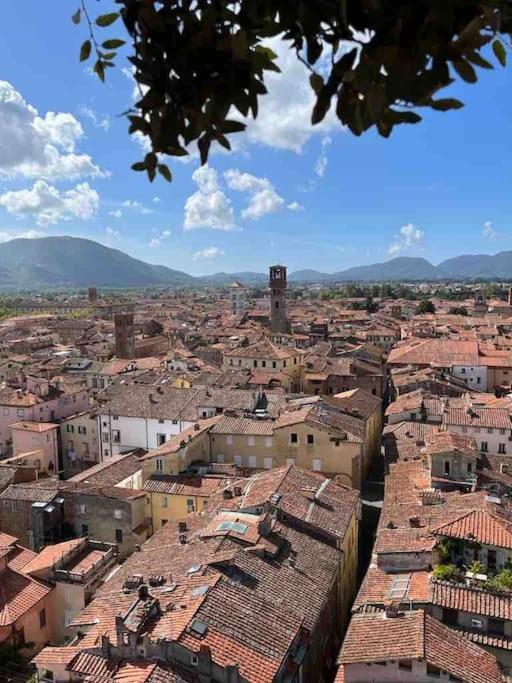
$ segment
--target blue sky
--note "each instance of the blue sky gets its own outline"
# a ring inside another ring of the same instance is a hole
[[[512,248],[510,225],[512,168],[509,149],[512,134],[510,70],[479,71],[481,79],[476,87],[457,83],[450,92],[467,104],[460,112],[426,113],[423,124],[398,127],[388,141],[371,132],[359,139],[343,131],[332,114],[319,129],[308,124],[311,96],[301,68],[286,50],[274,45],[281,57],[282,78],[270,83],[270,94],[259,104],[263,115],[245,134],[237,135],[233,154],[214,153],[207,168],[198,171],[198,158],[170,163],[174,178],[171,185],[160,179],[149,185],[144,175],[131,172],[130,165],[144,156],[140,143],[127,135],[127,121],[118,114],[131,106],[133,88],[126,62],[120,54],[116,70],[110,70],[104,86],[77,61],[86,26],[75,27],[69,20],[77,2],[27,3],[4,0],[0,51],[0,238],[66,234],[93,238],[142,259],[197,274],[221,271],[262,270],[279,257],[290,269],[309,268],[332,271],[402,255],[424,256],[435,263],[461,253],[491,253]],[[92,13],[108,11],[112,2],[89,0]],[[102,37],[122,37],[121,23],[102,31]]]

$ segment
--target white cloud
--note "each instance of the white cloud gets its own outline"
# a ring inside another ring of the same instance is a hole
[[[482,230],[484,237],[491,240],[495,239],[499,237],[499,233],[494,229],[491,222],[489,221],[488,221],[484,223]]]
[[[226,231],[234,230],[236,228],[233,208],[230,201],[219,186],[217,172],[206,164],[194,171],[192,178],[198,186],[198,190],[187,198],[185,205],[184,229],[189,230],[199,228],[207,228]]]
[[[159,203],[161,201],[160,197],[156,196],[154,196],[152,201],[155,203]]]
[[[56,188],[41,180],[37,180],[32,188],[6,192],[0,196],[0,203],[9,213],[20,217],[30,215],[34,217],[39,225],[53,224],[62,221],[68,221],[73,219],[86,220],[93,218],[99,207],[99,194],[86,183],[79,184],[74,188],[65,192],[61,192]]]
[[[111,245],[116,242],[121,238],[121,234],[120,231],[109,226],[105,228],[106,237],[105,242],[107,245]]]
[[[255,220],[266,214],[275,212],[283,208],[285,201],[275,190],[273,186],[267,178],[260,178],[248,173],[243,173],[236,169],[232,169],[225,172],[224,176],[230,189],[242,192],[246,192],[250,194],[249,204],[242,212],[242,217]]]
[[[85,117],[91,120],[95,128],[99,128],[107,132],[110,127],[110,119],[107,115],[103,115],[99,114],[89,107],[83,104],[79,109],[80,114]]]
[[[301,211],[305,210],[305,207],[296,201],[294,201],[287,205],[288,209],[292,211]]]
[[[320,124],[313,126],[311,122],[311,115],[316,98],[309,82],[309,71],[297,58],[295,51],[278,36],[265,42],[278,56],[277,62],[282,73],[266,72],[265,81],[268,93],[261,98],[261,104],[256,120],[246,119],[247,131],[240,136],[246,136],[250,142],[276,148],[289,150],[300,153],[308,140],[314,135],[324,135],[332,131],[341,129],[341,125],[334,112],[334,105]]]
[[[396,235],[394,243],[388,248],[388,255],[395,256],[413,247],[418,247],[422,245],[424,234],[422,230],[409,223],[401,227],[398,235]]]
[[[171,235],[171,231],[169,230],[165,230],[158,233],[157,233],[155,237],[154,237],[150,240],[149,245],[151,248],[155,248],[159,246],[160,246],[162,241],[168,239]]]
[[[219,256],[224,254],[224,251],[214,246],[211,246],[195,252],[191,255],[193,260],[204,259],[213,259]]]
[[[72,180],[81,177],[103,177],[107,175],[94,163],[89,155],[76,153],[75,148],[78,141],[83,135],[82,126],[72,114],[48,112],[42,118],[33,106],[27,103],[19,92],[7,81],[0,81],[0,175],[8,177],[20,176],[55,180],[60,179]]]
[[[143,214],[149,214],[153,213],[153,210],[144,206],[143,204],[137,201],[133,200],[127,200],[123,202],[123,206],[128,208],[139,212]]]
[[[326,148],[332,144],[332,139],[330,136],[326,136],[322,139],[321,146],[321,151],[316,163],[315,168],[315,172],[319,177],[323,177],[327,166],[328,161],[327,157]]]
[[[109,211],[108,214],[113,217],[117,219],[121,217],[122,215],[122,211],[119,209],[114,209],[116,210]]]
[[[6,232],[0,232],[0,242],[5,242],[9,241],[13,239],[18,239],[22,238],[27,239],[34,239],[44,237],[45,233],[32,229],[19,233],[15,234]]]
[[[255,220],[260,218],[264,215],[275,212],[285,207],[285,202],[285,201],[276,191],[269,179],[264,177],[258,177],[248,173],[243,173],[237,169],[231,169],[223,173],[229,188],[235,191],[245,192],[250,195],[248,206],[242,211],[242,217],[245,218]],[[286,208],[293,211],[303,210],[303,207],[298,202],[294,201],[287,205]]]

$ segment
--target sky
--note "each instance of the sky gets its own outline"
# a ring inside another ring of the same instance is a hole
[[[309,124],[313,98],[303,66],[279,39],[272,41],[283,73],[269,76],[268,95],[260,101],[260,117],[249,124],[247,132],[230,137],[235,151],[229,154],[219,151],[211,155],[208,165],[201,168],[195,153],[185,161],[171,159],[172,184],[159,178],[151,185],[145,174],[133,172],[129,166],[144,157],[143,144],[128,135],[128,121],[120,114],[133,104],[134,86],[126,56],[121,53],[103,85],[78,58],[79,45],[87,37],[85,25],[75,27],[70,20],[78,0],[46,2],[2,0],[3,27],[0,56],[0,241],[21,237],[68,235],[93,239],[151,263],[160,264],[197,275],[226,271],[265,270],[271,262],[282,261],[292,270],[311,268],[331,272],[401,256],[422,256],[434,263],[464,253],[494,253],[512,248],[511,212],[512,163],[510,154],[512,89],[510,69],[480,70],[478,85],[454,84],[448,93],[466,102],[463,110],[448,113],[426,112],[420,125],[397,127],[387,141],[371,131],[359,138],[344,130],[331,111],[319,127]],[[115,7],[111,0],[88,0],[93,15]],[[121,22],[102,30],[101,37],[124,37]]]

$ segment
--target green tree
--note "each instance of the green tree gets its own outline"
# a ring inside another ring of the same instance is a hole
[[[278,35],[309,71],[309,83],[317,98],[311,114],[312,124],[319,124],[333,107],[339,122],[357,136],[374,127],[386,138],[396,125],[419,123],[421,110],[426,108],[442,112],[464,106],[461,101],[439,94],[456,79],[475,84],[479,69],[493,69],[493,64],[483,54],[490,43],[496,59],[505,66],[507,39],[512,29],[510,3],[503,0],[413,0],[304,0],[289,2],[282,0],[159,0],[117,0],[120,11],[90,17],[91,0],[77,0],[79,6],[72,18],[76,25],[85,17],[87,36],[80,49],[80,61],[94,60],[93,70],[102,81],[127,39],[132,43],[128,54],[141,95],[133,108],[126,112],[130,123],[129,131],[146,137],[152,149],[143,160],[132,165],[135,171],[145,171],[152,181],[158,172],[169,181],[172,175],[159,155],[187,156],[190,143],[197,142],[202,163],[206,162],[212,142],[230,149],[229,135],[244,131],[246,116],[256,117],[266,95],[265,76],[268,71],[279,71],[275,54],[265,41]]]
[[[419,304],[416,309],[416,313],[419,314],[431,313],[435,313],[436,309],[436,307],[435,306],[431,300],[422,300]]]
[[[466,307],[462,306],[453,306],[455,307],[451,307],[448,311],[449,314],[467,316],[469,315],[468,309]]]

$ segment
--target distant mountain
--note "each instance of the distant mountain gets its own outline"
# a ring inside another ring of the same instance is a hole
[[[464,255],[445,260],[436,267],[442,273],[444,277],[448,277],[465,279],[478,278],[500,278],[507,279],[512,278],[512,251],[505,251],[492,255],[481,254],[477,255]]]
[[[196,283],[206,286],[217,287],[223,287],[228,286],[235,281],[238,281],[247,286],[253,286],[266,285],[268,282],[268,275],[261,273],[247,271],[249,272],[241,272],[229,273],[221,272],[207,276],[200,276],[195,278]]]
[[[33,239],[16,239],[0,244],[0,286],[22,288],[67,287],[80,287],[92,284],[107,287],[152,286],[164,285],[171,286],[186,286],[194,283],[194,278],[186,273],[161,266],[151,265],[133,258],[118,250],[107,247],[92,240],[64,236]]]
[[[333,275],[315,270],[311,269],[305,269],[303,270],[295,271],[291,272],[288,276],[288,280],[291,282],[305,282],[318,283],[327,281],[332,279]]]
[[[39,289],[58,287],[84,287],[92,284],[101,287],[150,287],[155,286],[178,287],[226,287],[236,280],[248,286],[268,286],[268,274],[249,271],[230,273],[221,272],[208,276],[195,277],[184,272],[161,265],[152,265],[131,257],[119,250],[107,247],[92,240],[64,236],[33,239],[16,239],[0,244],[0,288]],[[397,257],[386,262],[356,267],[330,274],[310,269],[289,272],[289,283],[365,282],[378,281],[423,281],[447,278],[464,280],[479,278],[512,280],[512,251],[505,251],[494,255],[465,255],[445,260],[436,267],[424,258],[410,257]]]
[[[386,262],[365,266],[354,267],[340,272],[335,273],[330,277],[336,281],[371,281],[394,280],[430,280],[439,278],[439,274],[437,270],[430,262],[423,258],[409,257],[397,257]]]

